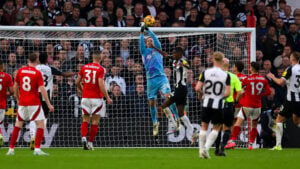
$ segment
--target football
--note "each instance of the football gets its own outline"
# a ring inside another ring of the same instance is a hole
[[[144,21],[145,25],[149,27],[154,25],[155,22],[155,18],[152,16],[151,15],[147,15],[144,19]]]

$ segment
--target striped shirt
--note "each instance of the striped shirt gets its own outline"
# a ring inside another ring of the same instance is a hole
[[[288,67],[283,73],[282,76],[282,78],[284,78],[286,82],[287,90],[287,101],[298,102],[300,102],[300,64],[296,64],[296,65]]]
[[[207,108],[218,109],[223,109],[224,105],[224,100],[225,86],[229,86],[230,84],[230,76],[224,71],[221,68],[215,67],[205,70],[201,75],[200,73],[199,79],[203,84],[203,89],[204,93],[203,98],[203,107]]]

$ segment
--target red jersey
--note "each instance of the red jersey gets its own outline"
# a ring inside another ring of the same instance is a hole
[[[245,94],[245,99],[243,103],[243,107],[257,108],[261,108],[261,98],[270,94],[271,92],[271,90],[267,80],[264,77],[257,74],[253,74],[247,77],[244,82],[245,87],[244,89],[245,91],[244,96]]]
[[[39,87],[44,85],[43,77],[42,76],[41,72],[36,69],[35,67],[28,66],[19,69],[16,76],[15,82],[19,84],[20,88],[20,96],[19,105],[22,106],[31,106],[40,105],[39,88]]]
[[[103,98],[103,94],[100,89],[98,81],[99,78],[103,78],[104,76],[104,68],[98,64],[94,63],[90,63],[83,66],[80,71],[79,74],[83,79],[83,87],[82,98]]]
[[[2,72],[0,72],[0,109],[6,109],[6,101],[7,95],[6,97],[8,87],[12,87],[13,86],[13,82],[11,76],[9,74]]]
[[[244,87],[244,82],[247,77],[245,74],[240,73],[238,74],[237,75],[237,76],[239,79],[241,83],[243,89]],[[235,105],[236,108],[238,108],[242,107],[243,103],[245,99],[245,95],[243,92],[242,95],[238,104]],[[234,101],[235,99],[237,94],[235,92],[234,95]]]

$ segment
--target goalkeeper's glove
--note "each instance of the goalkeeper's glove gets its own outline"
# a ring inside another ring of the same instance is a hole
[[[147,26],[146,26],[144,22],[142,22],[140,23],[141,27],[141,31],[143,34],[144,30],[146,30],[148,31],[149,30]]]

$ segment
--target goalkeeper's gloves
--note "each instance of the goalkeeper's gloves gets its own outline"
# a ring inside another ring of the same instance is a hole
[[[143,34],[144,30],[147,30],[148,32],[148,27],[146,26],[144,22],[142,22],[140,23],[141,27],[141,31]]]

